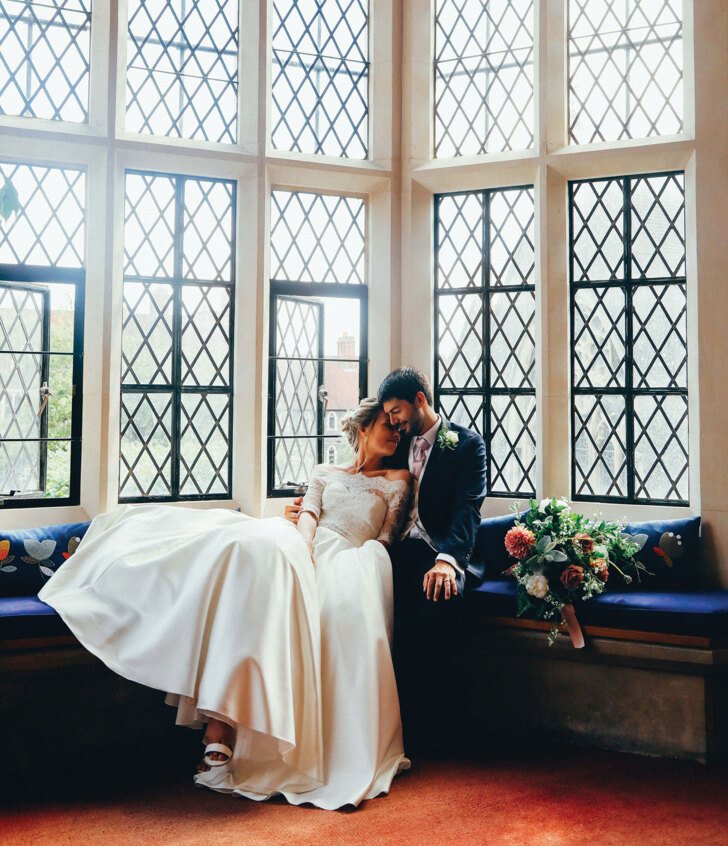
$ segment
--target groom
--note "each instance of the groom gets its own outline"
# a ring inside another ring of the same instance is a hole
[[[454,687],[458,682],[453,661],[459,652],[458,625],[466,579],[483,579],[483,564],[472,557],[480,519],[480,508],[486,493],[486,454],[483,439],[476,432],[450,422],[435,412],[430,385],[425,375],[413,368],[400,368],[387,375],[378,391],[378,399],[393,425],[403,437],[393,459],[395,466],[409,468],[416,480],[413,506],[403,528],[401,539],[391,550],[395,598],[395,629],[394,658],[408,747],[441,752],[450,738]],[[286,517],[295,522],[301,505],[300,500],[285,509]]]
[[[442,753],[450,736],[454,688],[458,681],[453,662],[459,651],[458,625],[466,579],[483,579],[483,564],[472,557],[480,521],[480,508],[487,491],[485,445],[480,435],[435,413],[432,394],[426,375],[413,368],[400,368],[387,375],[378,391],[378,398],[391,423],[403,436],[394,458],[398,466],[408,466],[416,480],[413,508],[403,530],[402,540],[391,549],[395,594],[395,633],[394,656],[408,745]]]

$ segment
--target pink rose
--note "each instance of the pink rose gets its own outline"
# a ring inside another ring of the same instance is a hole
[[[582,583],[584,579],[584,572],[583,567],[571,564],[562,573],[560,579],[564,587],[571,590],[577,589]]]
[[[589,535],[585,533],[577,533],[573,539],[574,543],[580,548],[583,554],[588,555],[593,552],[595,544],[593,538]]]

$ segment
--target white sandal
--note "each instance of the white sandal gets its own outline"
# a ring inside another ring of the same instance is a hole
[[[223,743],[211,743],[206,745],[203,760],[206,765],[212,768],[226,765],[232,757],[233,753],[232,749]],[[227,756],[225,759],[221,760],[212,759],[209,754],[215,752],[221,753]]]

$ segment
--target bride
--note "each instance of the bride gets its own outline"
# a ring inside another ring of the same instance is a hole
[[[366,399],[341,424],[355,452],[353,467],[319,465],[313,472],[297,528],[283,518],[255,519],[227,509],[203,510],[166,505],[122,506],[95,519],[73,557],[48,582],[38,596],[57,611],[81,643],[125,678],[168,692],[166,701],[177,707],[177,724],[205,729],[205,756],[194,779],[198,785],[259,800],[278,794],[295,804],[309,802],[326,809],[355,805],[388,790],[395,775],[410,765],[403,750],[398,698],[390,652],[393,619],[391,566],[386,547],[397,538],[409,504],[412,476],[405,470],[386,469],[386,461],[395,452],[399,438],[375,399]]]

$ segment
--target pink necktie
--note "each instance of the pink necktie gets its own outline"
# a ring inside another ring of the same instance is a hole
[[[424,465],[427,451],[429,445],[427,439],[423,437],[416,437],[413,447],[413,453],[412,472],[419,481]]]

